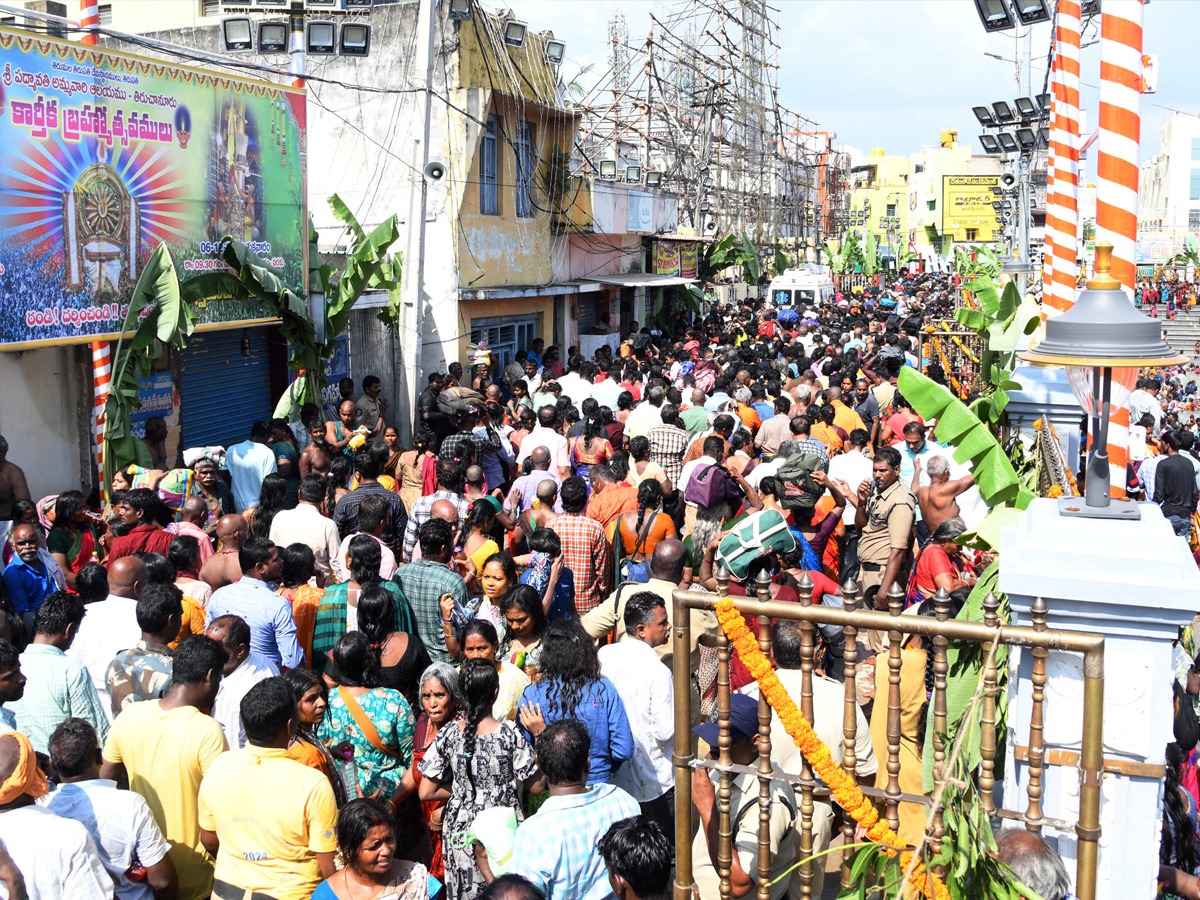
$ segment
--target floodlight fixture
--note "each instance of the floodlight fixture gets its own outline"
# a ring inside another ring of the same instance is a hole
[[[1013,135],[1007,132],[999,132],[998,137],[1001,148],[1006,152],[1016,152],[1020,149],[1017,141]]]
[[[306,9],[331,9],[336,8],[338,4],[338,0],[304,0],[304,5]]]
[[[1002,151],[996,136],[989,134],[980,134],[979,140],[986,154],[991,155],[996,155]]]
[[[992,201],[992,208],[998,211],[1002,209],[1002,201]]]
[[[448,11],[450,19],[461,20],[467,20],[471,18],[472,14],[472,0],[449,0]]]
[[[526,35],[527,28],[526,24],[516,20],[510,20],[505,24],[503,36],[506,45],[518,48],[522,47],[524,43]]]
[[[253,38],[251,18],[242,16],[225,18],[221,23],[223,44],[225,52],[249,52],[253,50]]]
[[[1014,102],[1019,116],[1023,119],[1029,119],[1036,118],[1039,114],[1039,110],[1037,105],[1033,99],[1029,97],[1017,97]]]
[[[254,0],[254,6],[261,9],[288,9],[290,6],[290,0]],[[242,6],[248,6],[248,3],[243,3]]]
[[[370,24],[361,22],[347,22],[341,26],[339,34],[339,51],[342,56],[355,57],[365,57],[369,55],[372,29]]]
[[[286,52],[289,46],[290,27],[288,21],[278,20],[265,20],[258,23],[258,33],[257,40],[258,52],[262,54],[280,54]]]
[[[370,9],[373,5],[374,0],[343,0],[343,8],[348,11],[365,11]]]
[[[1005,101],[997,101],[992,104],[994,114],[997,124],[1002,125],[1007,125],[1015,123],[1017,119],[1016,115],[1009,104]]]
[[[1043,126],[1039,130],[1039,135],[1043,146],[1048,148],[1049,144],[1050,133],[1048,127]]]
[[[1038,137],[1034,130],[1025,126],[1016,130],[1016,137],[1019,145],[1022,151],[1032,151],[1037,147],[1038,141]]]
[[[663,173],[655,171],[646,171],[645,182],[647,187],[657,187],[661,186],[662,182]]]
[[[1002,203],[1002,208],[1005,210],[1011,210],[1013,205],[1011,200],[1006,199]]]
[[[311,56],[331,56],[336,54],[337,50],[336,27],[332,21],[309,21],[305,23],[306,46],[306,53]]]
[[[977,119],[983,127],[992,127],[997,124],[991,110],[988,106],[973,106],[972,110]]]
[[[995,185],[991,187],[991,192],[995,195],[1003,195],[1003,189]]]
[[[612,179],[616,178],[617,168],[616,160],[601,160],[599,166],[599,173],[601,178]]]
[[[565,56],[565,42],[553,39],[546,39],[544,46],[544,58],[546,63],[553,66],[557,66],[561,64]]]
[[[1016,23],[1012,12],[1005,0],[975,0],[975,5],[981,21],[986,31],[992,32],[1014,28]]]
[[[1046,0],[1012,0],[1012,4],[1017,16],[1023,25],[1030,25],[1048,21],[1051,16],[1050,10]]]
[[[1040,93],[1036,98],[1039,107],[1042,112],[1048,112],[1051,107],[1051,93]]]

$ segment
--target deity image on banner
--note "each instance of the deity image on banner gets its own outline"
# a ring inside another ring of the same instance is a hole
[[[244,102],[229,99],[222,107],[219,128],[213,131],[210,157],[208,239],[216,241],[228,235],[245,242],[261,240],[264,233],[262,160],[258,126],[253,115]]]
[[[62,193],[63,240],[67,287],[72,290],[88,290],[97,305],[121,297],[125,285],[133,283],[137,276],[140,224],[138,205],[118,173],[107,161],[107,146],[101,141],[97,146],[97,161],[83,170],[70,189]]]

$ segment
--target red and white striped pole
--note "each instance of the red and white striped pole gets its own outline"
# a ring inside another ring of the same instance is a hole
[[[1135,285],[1140,143],[1140,101],[1143,82],[1143,61],[1142,0],[1105,0],[1102,10],[1096,231],[1097,239],[1111,242],[1113,246],[1111,273],[1131,296]],[[1129,416],[1127,407],[1116,411],[1110,425],[1108,444],[1113,497],[1125,497]]]
[[[110,341],[93,341],[92,346],[93,392],[93,407],[91,421],[91,429],[97,469],[102,496],[107,496],[107,482],[104,456],[105,408],[109,393],[112,363]],[[80,24],[85,27],[99,25],[98,0],[80,0]],[[98,35],[93,32],[84,32],[80,39],[84,45],[93,46],[98,45]]]
[[[1054,316],[1069,309],[1075,301],[1077,271],[1080,67],[1081,10],[1079,0],[1059,0],[1055,26],[1055,47],[1052,71],[1052,113],[1050,126],[1045,249],[1043,256],[1043,317]]]

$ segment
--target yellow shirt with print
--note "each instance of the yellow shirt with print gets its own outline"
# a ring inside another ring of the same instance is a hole
[[[212,890],[214,862],[201,843],[197,814],[197,798],[203,778],[227,748],[223,730],[214,719],[191,706],[163,709],[158,699],[129,704],[115,719],[102,751],[105,760],[125,765],[130,788],[145,799],[171,848],[170,855],[180,877],[177,900],[207,900]]]
[[[287,750],[248,745],[243,749],[224,754],[204,777],[199,796],[199,826],[217,834],[220,843],[216,863],[215,878],[244,890],[261,891],[278,900],[307,900],[322,881],[315,854],[335,852],[337,808],[332,788],[326,776],[290,758]]]

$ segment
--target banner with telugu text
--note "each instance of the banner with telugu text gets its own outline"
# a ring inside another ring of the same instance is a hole
[[[225,235],[244,241],[298,294],[307,288],[307,218],[304,174],[305,102],[304,91],[0,29],[0,345],[8,349],[41,344],[83,342],[115,336],[142,266],[159,243],[166,242],[181,280],[226,266],[218,257]],[[266,302],[214,298],[196,310],[199,326],[272,320],[276,313]]]

